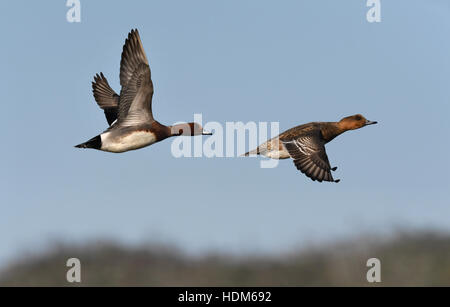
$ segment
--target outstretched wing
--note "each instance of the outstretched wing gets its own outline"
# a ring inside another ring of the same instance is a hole
[[[153,92],[153,84],[151,78],[150,68],[137,30],[132,30],[129,34],[124,46],[122,55],[120,75],[120,81],[122,88],[120,95],[118,115],[118,122],[123,125],[127,126],[131,126],[153,120],[151,107]]]
[[[118,106],[119,100],[119,96],[115,92],[110,86],[105,76],[101,73],[94,76],[94,82],[92,82],[93,95],[96,101],[100,108],[104,110],[105,115],[109,125],[111,125],[117,118]]]
[[[299,170],[314,181],[316,180],[320,182],[325,181],[335,181],[332,176],[331,172],[331,168],[325,149],[325,143],[321,140],[320,131],[311,131],[308,135],[302,136],[290,141],[282,141],[291,156],[292,157],[297,168]]]
[[[140,64],[145,64],[149,65],[139,34],[138,30],[134,29],[129,33],[124,45],[121,59],[120,68],[120,83],[123,88],[127,85],[133,74]]]

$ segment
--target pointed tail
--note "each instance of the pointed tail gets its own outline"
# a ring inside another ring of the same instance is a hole
[[[257,148],[242,155],[241,156],[241,157],[246,156],[254,155],[258,155],[260,154],[259,147],[257,147]]]
[[[101,143],[101,139],[100,135],[97,136],[91,139],[86,142],[75,146],[77,148],[87,148],[100,149],[102,144]]]

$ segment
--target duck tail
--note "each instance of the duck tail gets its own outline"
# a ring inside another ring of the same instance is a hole
[[[253,155],[258,155],[260,154],[259,147],[242,155],[241,156],[241,157]]]
[[[81,144],[74,146],[77,148],[85,148],[100,149],[102,144],[100,135],[97,135],[97,136]]]

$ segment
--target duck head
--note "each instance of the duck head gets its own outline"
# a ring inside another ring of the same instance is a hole
[[[193,123],[185,123],[174,125],[170,127],[172,136],[186,136],[205,135],[212,135],[212,133],[204,131],[202,126],[200,124],[192,122]]]
[[[361,114],[357,114],[355,115],[349,116],[344,118],[340,120],[338,124],[341,129],[346,130],[352,130],[361,128],[368,125],[377,124],[377,122],[368,120],[362,115]]]

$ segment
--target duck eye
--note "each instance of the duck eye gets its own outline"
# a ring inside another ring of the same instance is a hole
[[[359,121],[363,118],[359,115],[356,115],[355,118],[358,122]]]

